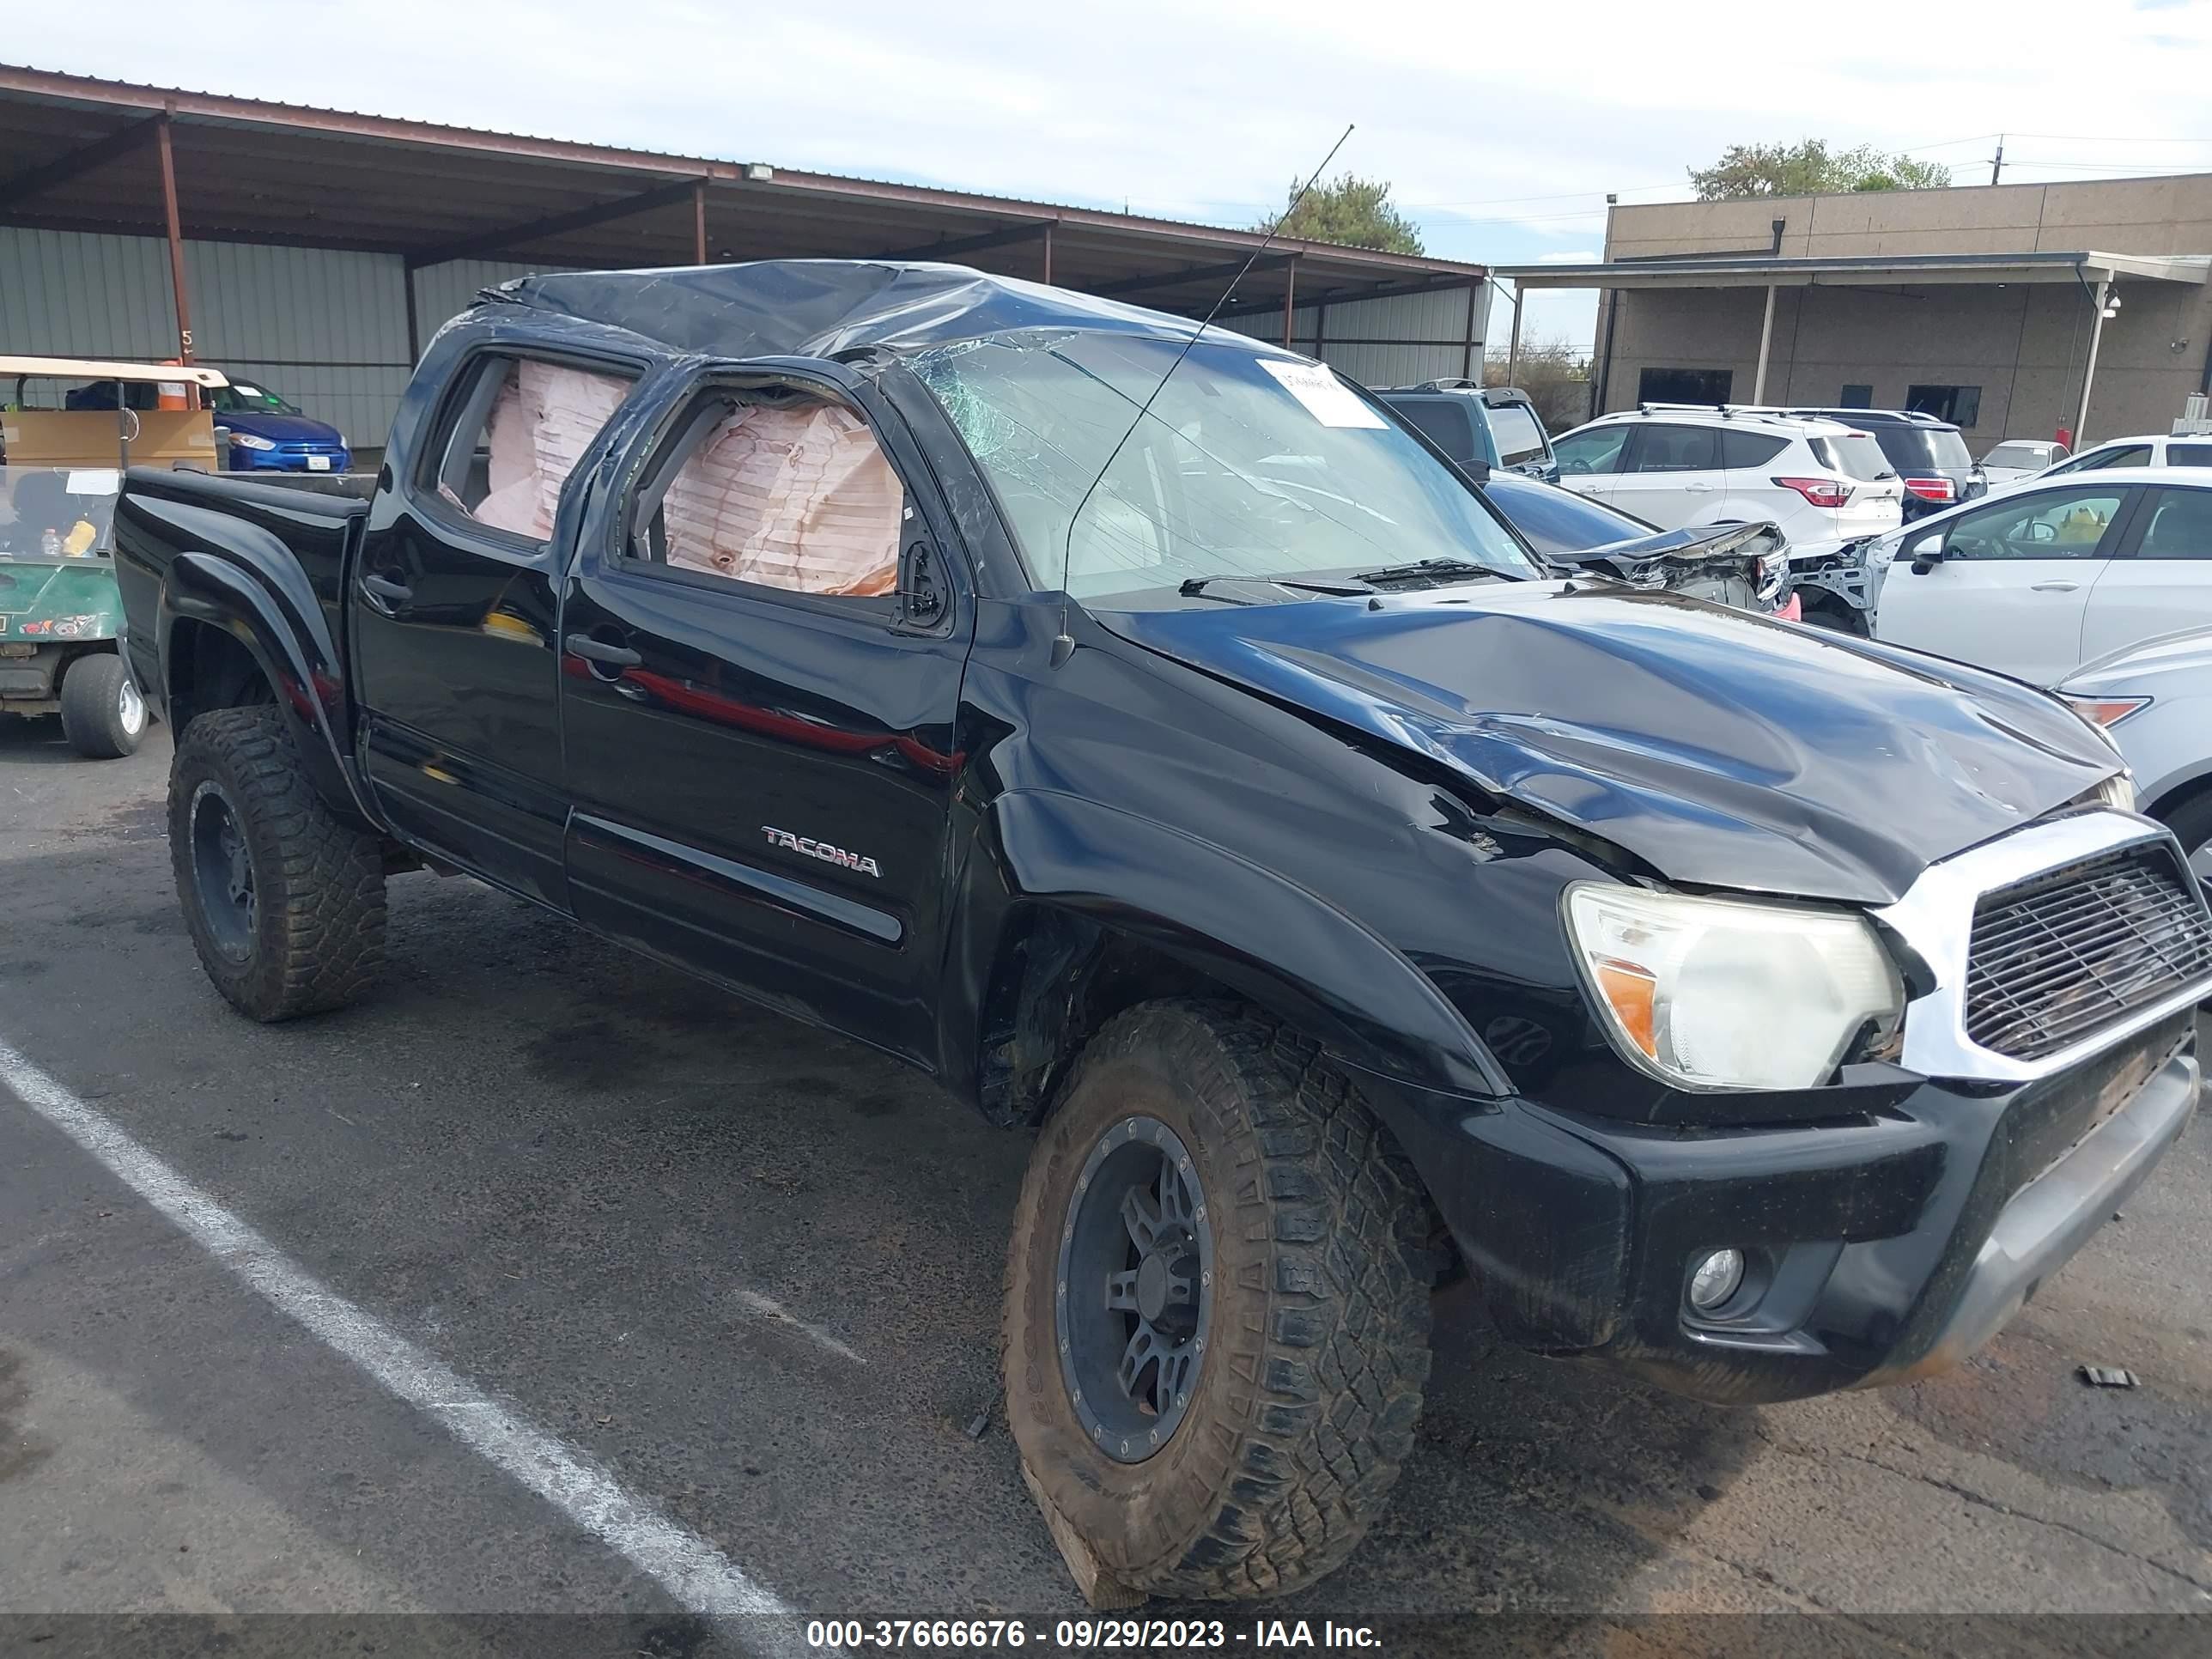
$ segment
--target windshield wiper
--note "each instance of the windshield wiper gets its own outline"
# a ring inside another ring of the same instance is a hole
[[[1185,579],[1176,590],[1182,597],[1214,599],[1226,603],[1255,604],[1257,600],[1233,599],[1224,594],[1212,594],[1205,592],[1210,584],[1217,582],[1238,582],[1290,588],[1334,595],[1354,595],[1370,592],[1364,578],[1355,579],[1360,585],[1340,581],[1316,580],[1293,577],[1269,576],[1237,573],[1228,573]]]
[[[1360,574],[1358,580],[1370,583],[1414,580],[1424,578],[1447,580],[1465,576],[1504,577],[1507,574],[1484,563],[1453,558],[1429,558]]]

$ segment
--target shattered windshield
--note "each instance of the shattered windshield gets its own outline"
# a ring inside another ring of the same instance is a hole
[[[1193,578],[1273,578],[1437,560],[1468,561],[1517,578],[1539,573],[1469,484],[1323,368],[1231,345],[1198,344],[1182,362],[1093,491],[1090,487],[1145,400],[1176,360],[1178,343],[1116,333],[1073,331],[994,337],[919,353],[909,364],[943,405],[993,484],[1036,586],[1059,588],[1062,556],[1068,560],[1067,590],[1078,599],[1178,585]]]

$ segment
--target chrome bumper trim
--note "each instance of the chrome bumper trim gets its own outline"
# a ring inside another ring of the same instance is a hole
[[[2164,842],[2183,872],[2189,866],[2169,831],[2148,818],[2107,809],[2090,809],[2045,820],[1927,867],[1899,901],[1870,912],[1918,955],[1934,977],[1935,989],[1907,1004],[1899,1064],[1923,1076],[2021,1083],[2052,1076],[2212,995],[2212,975],[2142,1008],[2063,1049],[2028,1061],[1999,1054],[1970,1040],[1965,1027],[1966,970],[1976,903],[1984,895],[2059,866],[2136,844]]]

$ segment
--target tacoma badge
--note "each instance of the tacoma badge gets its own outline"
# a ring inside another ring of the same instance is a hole
[[[787,830],[763,825],[763,830],[770,844],[880,878],[881,871],[875,860],[811,838],[798,836]]]

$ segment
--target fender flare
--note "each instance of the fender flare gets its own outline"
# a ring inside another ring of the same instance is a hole
[[[170,561],[164,574],[158,622],[160,666],[166,708],[175,700],[175,644],[178,623],[187,621],[213,627],[243,646],[268,680],[312,786],[334,811],[369,828],[381,828],[345,758],[345,682],[334,643],[303,574],[277,537],[255,526],[208,514],[210,523],[201,527],[204,543],[216,543],[222,550],[186,550]],[[201,509],[171,507],[179,519],[201,516]]]
[[[943,1031],[947,1076],[969,1080],[977,1076],[980,1019],[1006,918],[1015,908],[1032,902],[1069,912],[1184,960],[1297,1027],[1338,1061],[1419,1089],[1494,1098],[1512,1094],[1510,1080],[1462,1015],[1425,974],[1385,939],[1322,896],[1222,847],[1109,805],[1058,792],[1018,791],[999,796],[986,811],[968,854],[949,936],[943,1007],[966,1027]]]

